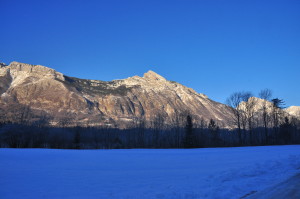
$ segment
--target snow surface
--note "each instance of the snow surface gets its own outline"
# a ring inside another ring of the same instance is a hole
[[[45,199],[50,198],[71,198],[128,199],[134,198],[139,199],[143,198],[166,199],[227,198],[226,199],[244,198],[248,195],[268,188],[300,172],[300,145],[284,146],[245,147],[227,148],[183,149],[163,149],[101,150],[64,150],[42,149],[0,149],[0,199],[20,198],[24,199],[29,198]]]
[[[258,192],[252,195],[248,198],[246,199],[300,199],[300,173],[292,177],[285,181],[279,183],[274,186],[264,190],[260,192]]]

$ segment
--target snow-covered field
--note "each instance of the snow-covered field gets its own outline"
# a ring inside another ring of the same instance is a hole
[[[0,199],[15,198],[35,198],[39,199],[56,198],[97,198],[101,199],[128,198],[145,199],[149,198],[162,199],[172,198],[177,199],[218,198],[235,199],[244,198],[248,194],[268,188],[300,172],[300,146],[277,146],[255,147],[195,149],[169,149],[164,150],[148,149],[116,150],[64,150],[42,149],[0,149]]]

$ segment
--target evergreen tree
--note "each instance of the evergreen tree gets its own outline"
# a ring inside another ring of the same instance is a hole
[[[273,106],[272,107],[272,113],[273,127],[274,128],[276,133],[278,133],[278,129],[280,120],[282,115],[284,114],[282,114],[282,110],[284,107],[284,101],[281,99],[275,98],[271,100]]]
[[[195,147],[194,144],[193,125],[192,120],[192,119],[190,115],[188,115],[186,119],[185,135],[184,146],[186,148],[191,148]]]
[[[216,123],[213,119],[210,119],[210,121],[208,127],[209,131],[212,136],[212,141],[213,141],[212,145],[215,146],[219,146],[221,143],[221,139],[219,137],[219,128]]]
[[[289,118],[287,117],[285,117],[285,119],[284,123],[280,125],[280,137],[282,140],[284,144],[289,144],[291,140],[291,136],[292,132],[291,133],[292,129],[292,126],[290,122],[289,123]]]

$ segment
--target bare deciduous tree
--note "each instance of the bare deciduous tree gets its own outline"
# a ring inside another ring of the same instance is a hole
[[[262,114],[261,115],[263,123],[265,134],[265,142],[267,145],[268,141],[268,130],[270,119],[270,117],[268,107],[269,100],[271,99],[272,95],[272,91],[269,89],[265,89],[260,91],[259,96],[263,101],[261,105],[261,110]]]
[[[244,100],[244,107],[245,119],[247,120],[248,128],[250,135],[250,143],[254,142],[253,141],[253,131],[252,133],[253,127],[253,121],[255,112],[255,108],[257,101],[255,97],[253,97],[253,95],[249,92],[245,92],[243,96]]]
[[[163,114],[164,113],[158,112],[154,117],[151,123],[151,127],[153,131],[153,133],[154,139],[153,137],[154,143],[154,147],[158,147],[159,149],[160,145],[160,136],[161,132],[165,129],[165,118]]]
[[[183,143],[182,144],[183,134],[183,127],[184,127],[186,122],[186,118],[188,114],[186,111],[180,112],[176,110],[175,110],[171,117],[171,124],[174,134],[174,140],[176,144],[175,144],[177,148],[181,148]]]
[[[231,107],[230,111],[231,110],[233,114],[233,123],[237,126],[239,139],[239,142],[242,143],[241,129],[242,123],[242,110],[240,110],[240,104],[243,100],[243,93],[241,92],[236,92],[232,94],[231,94],[229,98],[227,98],[226,103],[229,107]]]
[[[254,117],[256,100],[252,96],[251,92],[235,92],[229,98],[228,97],[226,102],[228,106],[230,106],[233,114],[233,118],[232,118],[235,125],[237,126],[239,139],[239,143],[242,144],[242,135],[241,130],[242,128],[245,134],[247,128],[247,125],[250,132],[250,140],[252,140],[252,136],[253,120]]]
[[[226,102],[229,107],[231,107],[231,110],[233,114],[233,118],[232,118],[235,125],[237,126],[238,130],[239,142],[242,143],[242,136],[241,129],[243,129],[245,133],[248,123],[249,128],[253,127],[252,126],[253,112],[254,100],[249,100],[252,96],[253,95],[249,92],[236,92],[232,94],[231,94],[229,98],[227,98]]]

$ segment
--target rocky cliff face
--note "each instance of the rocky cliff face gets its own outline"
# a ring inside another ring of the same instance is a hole
[[[289,114],[295,117],[300,118],[300,106],[291,106],[285,109],[285,111]]]
[[[51,116],[51,122],[55,125],[61,122],[72,122],[72,124],[85,125],[105,125],[123,128],[129,127],[142,118],[147,121],[149,125],[159,117],[162,120],[167,124],[174,124],[179,115],[188,113],[193,115],[196,120],[202,119],[207,120],[214,119],[222,127],[229,127],[231,114],[227,106],[209,99],[208,97],[178,83],[168,80],[152,71],[145,73],[143,77],[136,76],[121,80],[108,81],[88,80],[71,77],[66,76],[50,68],[38,65],[32,65],[15,62],[7,66],[2,64],[0,68],[0,104],[2,111],[7,113],[12,110],[17,110],[9,108],[13,105],[20,105],[28,107],[33,111],[45,114]]]

